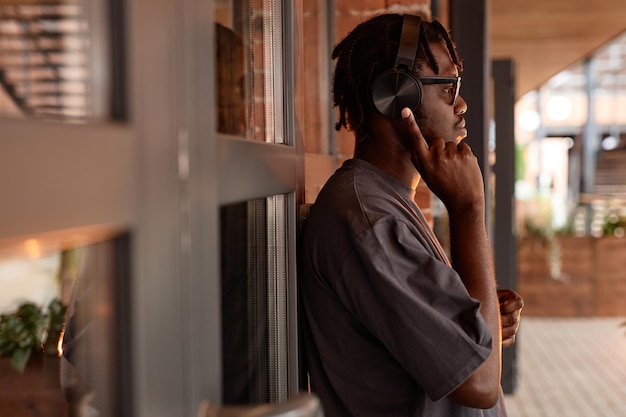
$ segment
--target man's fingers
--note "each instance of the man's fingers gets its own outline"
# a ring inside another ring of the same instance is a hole
[[[414,147],[417,158],[420,160],[427,155],[428,151],[428,145],[421,132],[415,120],[413,113],[410,108],[403,108],[401,113],[402,117],[408,128],[409,132],[413,137],[415,146]]]
[[[517,311],[512,313],[506,314],[501,314],[501,319],[502,325],[503,327],[508,326],[515,326],[519,325],[520,320],[520,316],[519,311]]]
[[[515,335],[512,336],[508,338],[503,338],[502,341],[502,348],[507,348],[512,346],[515,342]]]
[[[514,291],[509,289],[505,289],[503,290],[498,290],[498,295],[500,306],[501,313],[511,313],[517,310],[521,310],[524,306],[524,302],[520,295]]]
[[[512,299],[514,300],[509,300],[505,301],[500,304],[500,310],[502,314],[505,314],[512,313],[519,310],[523,309],[524,305],[523,301],[520,299]]]
[[[515,343],[516,335],[518,328],[519,323],[518,325],[514,326],[506,326],[502,328],[502,346],[503,348],[511,346]]]

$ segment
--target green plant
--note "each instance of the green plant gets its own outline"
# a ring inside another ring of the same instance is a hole
[[[623,237],[626,226],[626,218],[622,218],[617,210],[609,210],[608,214],[605,217],[605,221],[603,225],[603,235],[608,236]]]
[[[44,351],[48,353],[56,354],[56,347],[61,333],[66,307],[57,298],[50,303],[46,312],[32,302],[26,302],[20,305],[14,313],[0,315],[0,357],[9,357],[12,365],[18,372],[23,372],[32,353],[36,351]],[[54,352],[49,348],[54,343]],[[44,349],[46,345],[45,341],[49,346]]]
[[[67,308],[57,297],[48,305],[48,318],[45,336],[43,342],[43,349],[46,354],[55,356],[58,355],[58,344],[64,328]]]

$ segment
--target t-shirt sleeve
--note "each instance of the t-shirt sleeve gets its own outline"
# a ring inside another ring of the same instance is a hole
[[[491,353],[491,334],[479,311],[480,303],[469,295],[457,273],[445,262],[438,258],[428,246],[417,229],[400,221],[380,221],[355,238],[355,249],[342,263],[339,280],[335,282],[337,293],[347,307],[391,353],[395,359],[407,370],[433,401],[443,398],[460,385]]]

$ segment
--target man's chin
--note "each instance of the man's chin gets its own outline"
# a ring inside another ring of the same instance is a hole
[[[456,142],[459,143],[464,139],[466,138],[468,133],[466,128],[457,128],[457,137]]]

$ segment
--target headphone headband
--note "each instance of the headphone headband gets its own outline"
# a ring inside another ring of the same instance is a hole
[[[395,68],[403,66],[412,71],[417,51],[419,42],[421,18],[413,15],[404,15],[401,35],[399,43],[398,51],[395,63]]]

